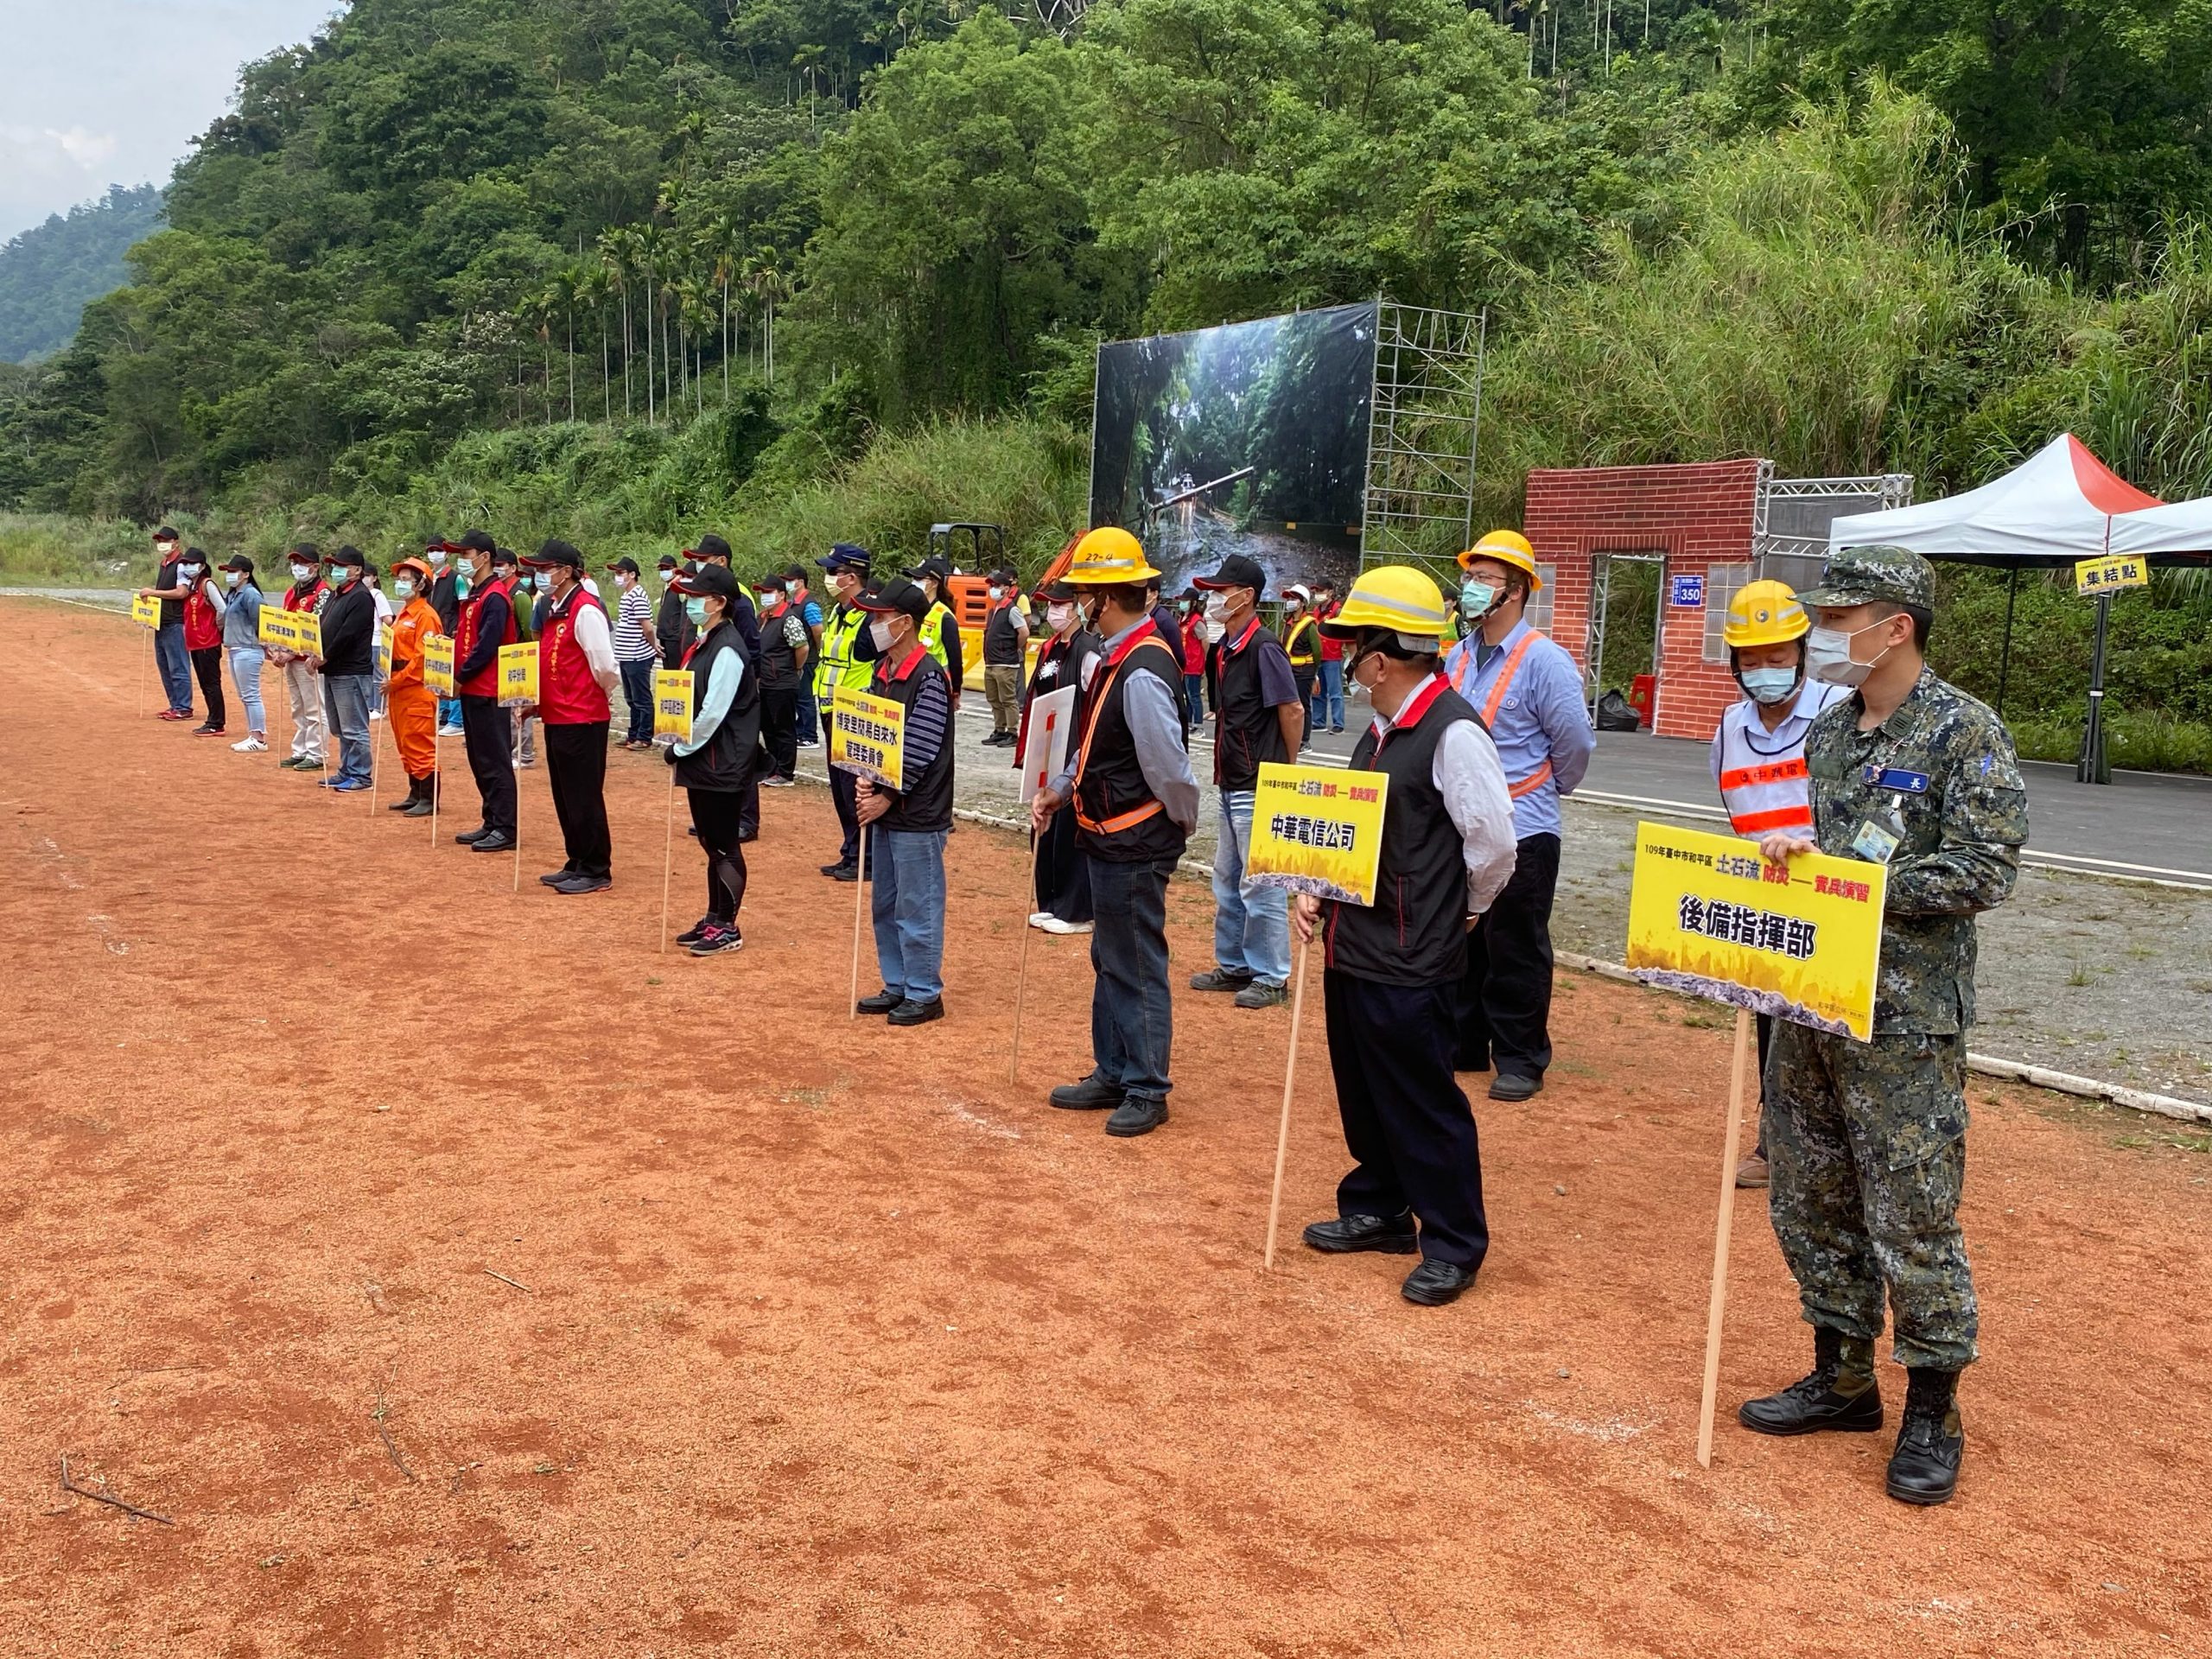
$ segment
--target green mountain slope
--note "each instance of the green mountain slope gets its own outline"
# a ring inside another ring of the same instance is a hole
[[[131,188],[111,185],[105,197],[73,207],[67,216],[56,214],[0,245],[0,359],[21,363],[51,354],[68,344],[77,329],[82,306],[122,284],[129,276],[125,250],[159,227],[162,213],[162,191],[150,184]]]

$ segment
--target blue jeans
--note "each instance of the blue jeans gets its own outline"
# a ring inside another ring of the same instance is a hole
[[[795,716],[795,743],[803,745],[817,743],[819,740],[817,728],[817,706],[814,690],[816,676],[810,664],[803,674]]]
[[[917,1002],[929,1002],[941,996],[946,887],[943,856],[948,831],[889,830],[872,825],[868,851],[874,938],[884,987]]]
[[[461,724],[461,704],[458,697],[437,699],[436,722],[439,728],[450,727],[458,728]]]
[[[1186,706],[1191,727],[1194,730],[1204,724],[1206,715],[1204,674],[1186,674],[1184,677]]]
[[[1250,790],[1219,792],[1221,822],[1213,867],[1213,890],[1217,906],[1215,952],[1217,965],[1230,972],[1248,974],[1262,985],[1279,987],[1287,982],[1291,964],[1287,914],[1289,895],[1284,889],[1256,886],[1243,880],[1256,796]]]
[[[369,711],[374,681],[371,675],[323,676],[324,696],[330,728],[336,738],[340,765],[332,782],[357,782],[365,786],[371,783],[372,766],[369,732]]]
[[[1096,976],[1092,1009],[1092,1035],[1096,1078],[1140,1099],[1164,1100],[1172,1086],[1169,1077],[1173,1023],[1166,922],[1166,892],[1176,860],[1124,863],[1088,859],[1096,918],[1090,953]]]
[[[652,692],[652,677],[658,659],[622,660],[620,664],[625,700],[628,709],[627,741],[636,742],[649,741],[652,735],[654,711]]]
[[[248,731],[251,735],[265,736],[265,715],[261,695],[261,680],[265,655],[259,646],[231,647],[227,652],[233,682],[245,714]]]
[[[1344,664],[1340,659],[1333,661],[1324,658],[1319,663],[1319,675],[1311,703],[1311,721],[1316,729],[1325,725],[1332,729],[1342,730],[1344,724]]]
[[[181,623],[159,626],[155,632],[154,649],[159,678],[170,709],[187,715],[193,711],[192,672]]]

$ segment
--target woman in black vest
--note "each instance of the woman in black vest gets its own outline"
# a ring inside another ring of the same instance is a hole
[[[1070,747],[1081,727],[1084,708],[1083,694],[1102,648],[1098,636],[1084,626],[1075,585],[1063,581],[1052,583],[1039,595],[1046,602],[1048,636],[1039,649],[1033,672],[1023,696],[1015,766],[1025,763],[1032,737],[1032,709],[1037,698],[1071,686],[1077,689],[1068,721]],[[1059,935],[1091,931],[1094,914],[1087,861],[1077,846],[1074,811],[1063,807],[1036,836],[1035,901],[1039,908],[1028,918],[1029,925]]]
[[[1489,1246],[1475,1122],[1453,1074],[1457,987],[1465,963],[1466,931],[1510,877],[1516,850],[1511,804],[1496,750],[1478,715],[1440,673],[1440,654],[1450,641],[1450,615],[1433,581],[1408,567],[1382,567],[1362,575],[1339,613],[1322,626],[1346,642],[1347,677],[1370,691],[1376,718],[1354,750],[1350,769],[1382,772],[1389,779],[1373,906],[1299,896],[1294,925],[1301,944],[1323,933],[1327,1034],[1341,1120],[1355,1166],[1338,1187],[1338,1218],[1306,1226],[1304,1242],[1323,1252],[1421,1253],[1423,1259],[1402,1286],[1406,1300],[1433,1306],[1450,1302],[1471,1284]]]
[[[760,691],[732,615],[739,585],[727,567],[706,564],[671,583],[685,602],[688,619],[699,635],[684,664],[693,675],[692,734],[667,751],[678,783],[685,787],[694,827],[707,861],[709,912],[677,940],[701,957],[742,948],[737,919],[748,880],[741,831],[741,810],[760,741]]]

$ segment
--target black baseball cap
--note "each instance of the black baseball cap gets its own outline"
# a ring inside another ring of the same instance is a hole
[[[701,559],[717,559],[726,562],[731,558],[731,550],[728,542],[719,535],[709,533],[700,537],[696,546],[686,551]]]
[[[494,566],[502,565],[518,567],[521,562],[518,555],[510,549],[503,547],[495,547],[492,552],[492,562]]]
[[[736,576],[726,567],[715,564],[702,564],[684,571],[674,579],[671,585],[679,592],[688,594],[720,596],[733,601],[738,597],[739,590]]]
[[[254,574],[255,567],[252,559],[242,554],[235,554],[223,562],[219,568],[226,570],[239,570],[250,575]]]
[[[481,552],[496,555],[498,550],[495,541],[489,533],[480,530],[470,530],[464,532],[455,547],[457,550]]]
[[[1018,578],[1012,569],[1002,567],[990,572],[988,580],[989,583],[1011,587],[1016,585]]]
[[[571,544],[557,539],[548,539],[543,543],[537,554],[523,561],[535,568],[563,566],[581,571],[584,566],[583,555]]]
[[[1071,602],[1078,597],[1081,591],[1077,585],[1065,580],[1058,580],[1047,584],[1039,590],[1037,595],[1052,603]]]
[[[857,608],[879,613],[903,613],[919,622],[928,615],[931,601],[916,583],[903,577],[893,577],[885,582],[877,593],[863,594],[853,601]]]
[[[289,558],[301,562],[319,563],[322,561],[317,544],[304,542],[293,545],[289,551]]]
[[[1203,589],[1251,588],[1256,597],[1265,594],[1266,573],[1257,562],[1246,556],[1232,554],[1224,558],[1219,569],[1211,576],[1193,577],[1193,585]]]
[[[681,562],[676,555],[664,553],[657,561],[657,567],[663,571],[671,570],[680,568]]]
[[[949,563],[941,557],[931,557],[922,562],[919,565],[906,569],[904,574],[906,577],[918,580],[924,577],[931,577],[942,582],[949,579],[954,573]]]
[[[181,539],[179,532],[172,527],[164,525],[154,531],[152,539],[156,542],[168,541],[174,542]]]
[[[366,559],[360,550],[350,544],[342,544],[327,557],[327,562],[334,565],[366,567]]]
[[[641,574],[640,567],[633,558],[625,556],[615,560],[608,568],[611,571],[626,572],[633,575]]]
[[[806,572],[801,565],[794,563],[784,568],[783,575],[788,581],[795,581],[804,583],[806,580]]]

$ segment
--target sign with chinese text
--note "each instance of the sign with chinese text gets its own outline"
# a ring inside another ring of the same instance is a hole
[[[321,654],[321,642],[319,613],[309,611],[287,612],[293,632],[289,648],[301,654],[319,658]]]
[[[1033,698],[1028,710],[1020,761],[1021,775],[1019,800],[1027,804],[1064,768],[1070,741],[1077,688],[1071,685]]]
[[[1675,608],[1702,608],[1705,604],[1705,576],[1701,574],[1693,575],[1678,575],[1670,578],[1669,605]]]
[[[134,596],[130,607],[131,620],[137,625],[149,630],[157,630],[159,624],[160,601],[150,596]]]
[[[900,702],[840,688],[835,693],[831,713],[829,759],[831,766],[872,779],[895,791],[902,786],[904,706]]]
[[[694,676],[690,671],[656,669],[652,677],[654,717],[653,735],[689,742],[692,726]]]
[[[422,637],[425,689],[442,699],[454,696],[454,642],[449,635],[430,634]]]
[[[2147,585],[2149,580],[2145,560],[2140,556],[2112,556],[2081,561],[2074,564],[2078,595],[2093,595]]]
[[[536,703],[538,696],[538,658],[536,641],[502,645],[499,650],[497,662],[499,701],[501,707],[516,708]]]
[[[1784,868],[1767,864],[1751,843],[1738,838],[1641,822],[1637,827],[1626,961],[1638,978],[1664,988],[1713,999],[1865,1041],[1872,1037],[1887,872],[1883,865],[1817,854],[1797,855]]]
[[[290,632],[285,619],[287,614],[278,606],[264,603],[259,611],[257,627],[257,640],[264,648],[288,649]]]
[[[1263,762],[1259,769],[1245,875],[1253,883],[1363,906],[1374,904],[1389,779],[1384,773]]]
[[[376,628],[373,652],[374,671],[380,677],[389,677],[392,642],[392,630],[389,624],[379,623]]]

